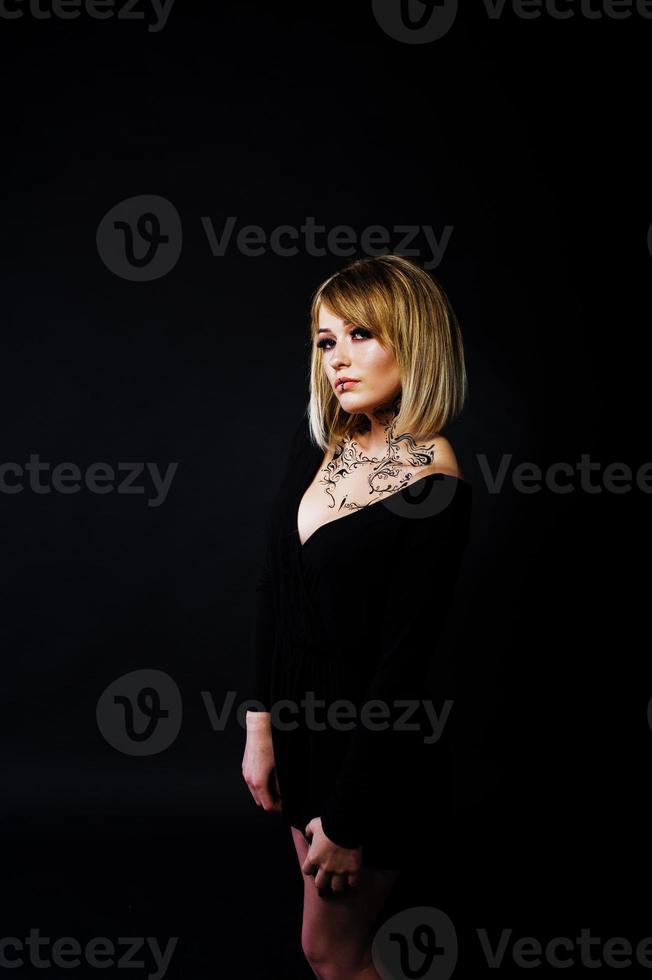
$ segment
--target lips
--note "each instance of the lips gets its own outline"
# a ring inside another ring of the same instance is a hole
[[[341,391],[349,390],[351,388],[357,383],[358,383],[358,379],[349,378],[345,377],[341,377],[337,379],[335,386],[336,390]]]

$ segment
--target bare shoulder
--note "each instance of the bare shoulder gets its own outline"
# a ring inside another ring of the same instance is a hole
[[[450,441],[442,435],[438,435],[427,441],[428,446],[432,446],[433,460],[424,470],[424,474],[435,473],[443,473],[464,479],[464,476],[459,465],[454,449]]]

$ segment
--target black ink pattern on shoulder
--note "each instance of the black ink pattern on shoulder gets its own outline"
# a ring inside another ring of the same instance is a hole
[[[405,432],[397,435],[395,431],[395,419],[401,401],[397,400],[390,406],[376,410],[375,415],[384,425],[387,450],[382,460],[375,456],[370,457],[360,448],[354,437],[348,437],[338,444],[323,471],[324,475],[319,483],[323,485],[326,494],[330,499],[329,508],[336,508],[335,491],[340,483],[362,466],[371,466],[371,471],[368,476],[369,496],[374,498],[366,503],[348,502],[345,494],[338,509],[361,509],[374,503],[385,495],[397,493],[410,483],[415,475],[419,477],[418,470],[431,465],[434,459],[434,444],[418,443],[410,432]]]

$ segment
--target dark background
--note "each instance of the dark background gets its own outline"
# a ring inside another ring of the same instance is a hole
[[[647,97],[652,20],[626,19],[488,17],[481,4],[462,3],[452,31],[429,45],[400,44],[380,29],[369,3],[198,3],[176,0],[164,29],[152,33],[146,20],[0,19],[0,68],[3,88],[1,460],[25,465],[31,452],[50,464],[179,463],[169,493],[160,507],[150,507],[151,480],[138,477],[145,494],[109,493],[2,493],[2,762],[3,936],[133,936],[180,937],[168,977],[309,977],[300,949],[301,873],[281,818],[257,809],[240,774],[245,731],[233,716],[221,733],[212,730],[201,692],[240,697],[247,681],[248,637],[263,523],[290,438],[308,399],[308,306],[314,288],[349,259],[335,255],[243,255],[233,241],[224,256],[212,256],[200,218],[273,228],[314,218],[324,226],[454,226],[442,263],[434,270],[462,320],[470,399],[448,434],[475,495],[471,538],[446,645],[453,662],[457,816],[451,828],[421,827],[424,863],[405,879],[395,903],[441,907],[455,920],[467,964],[478,952],[465,933],[481,926],[546,939],[580,930],[637,941],[650,933],[636,889],[649,878],[649,637],[646,620],[648,494],[622,493],[518,493],[510,479],[518,462],[578,465],[584,452],[603,469],[617,460],[635,468],[648,460],[647,359],[650,200]],[[173,677],[183,701],[182,729],[169,747],[143,758],[114,748],[97,725],[97,700],[112,681],[139,669],[158,669]],[[184,243],[175,267],[152,281],[129,281],[106,267],[95,240],[100,220],[121,200],[157,194],[177,207]],[[480,460],[497,470],[504,453],[511,457],[502,492],[489,493]]]

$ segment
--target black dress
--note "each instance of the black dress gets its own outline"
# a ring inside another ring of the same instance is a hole
[[[439,715],[437,696],[425,686],[426,672],[438,653],[437,638],[452,594],[468,535],[472,490],[466,481],[444,474],[430,474],[387,497],[319,526],[301,546],[297,525],[298,506],[325,455],[310,439],[306,414],[294,434],[283,478],[267,518],[263,562],[257,582],[251,641],[251,697],[261,703],[251,707],[272,712],[272,739],[284,821],[302,831],[312,818],[320,816],[325,836],[342,847],[362,847],[362,864],[367,867],[399,868],[411,861],[436,817],[438,791],[445,791],[431,713],[426,714],[422,701],[430,699]],[[369,705],[361,717],[361,706],[378,699],[382,704]]]

